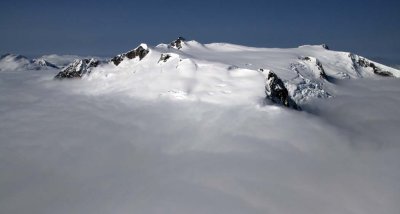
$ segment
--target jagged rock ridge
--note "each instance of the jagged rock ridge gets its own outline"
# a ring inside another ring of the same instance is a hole
[[[364,58],[350,53],[349,56],[351,59],[353,63],[354,68],[358,71],[360,67],[367,68],[371,68],[375,74],[382,76],[391,77],[394,75],[390,72],[389,71],[383,70],[375,65],[375,64]]]
[[[139,60],[142,60],[149,52],[149,50],[145,44],[143,44],[130,51],[116,56],[111,59],[111,63],[112,62],[117,66],[126,58],[131,59],[135,59],[133,58],[139,57]]]
[[[90,73],[91,69],[98,66],[100,62],[100,61],[93,58],[89,59],[86,59],[76,60],[65,68],[55,76],[56,79],[73,78],[79,78],[86,74]]]
[[[266,97],[268,99],[275,103],[280,104],[293,109],[300,110],[300,108],[292,99],[289,95],[289,93],[283,82],[274,72],[270,71],[267,77],[265,89]]]
[[[125,59],[133,59],[137,57],[141,60],[150,52],[146,44],[142,44],[134,49],[130,51],[116,56],[111,59],[107,62],[94,59],[95,58],[87,59],[76,60],[70,64],[55,76],[56,79],[75,78],[80,78],[84,75],[89,74],[93,68],[95,68],[101,64],[106,63],[112,63],[117,66]]]
[[[170,43],[169,47],[173,48],[178,49],[178,50],[182,48],[182,45],[185,40],[186,42],[186,39],[182,37],[177,37],[179,38],[174,41]]]

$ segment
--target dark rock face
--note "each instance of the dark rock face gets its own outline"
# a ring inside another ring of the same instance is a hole
[[[90,73],[92,69],[98,66],[101,62],[92,58],[93,59],[88,59],[76,60],[65,68],[55,76],[56,79],[73,78],[80,78],[84,75]],[[138,57],[140,61],[141,60],[149,53],[149,50],[146,45],[143,44],[138,47],[126,53],[121,54],[114,57],[109,61],[113,63],[117,66],[124,60],[127,58],[128,59],[132,59]]]
[[[368,68],[372,68],[375,75],[376,74],[382,76],[388,77],[392,77],[393,75],[391,72],[383,70],[375,65],[375,64],[366,59],[362,57],[360,57],[350,53],[349,56],[351,59],[355,68],[356,69],[360,67]]]
[[[137,47],[137,48],[126,53],[120,54],[112,58],[111,61],[112,62],[117,66],[126,58],[131,59],[138,57],[139,57],[139,60],[142,60],[149,52],[148,48],[141,45],[142,46]]]
[[[382,70],[373,63],[363,58],[359,58],[359,60],[357,61],[360,66],[365,67],[370,67],[372,68],[374,73],[381,76],[387,76],[389,77],[394,75],[390,72]]]
[[[100,61],[92,58],[93,59],[88,59],[76,60],[72,63],[70,64],[55,76],[56,79],[75,78],[80,78],[84,75],[90,73],[91,70],[99,65]]]
[[[328,78],[327,74],[326,74],[324,69],[321,63],[319,63],[321,62],[317,60],[316,63],[317,66],[319,71],[320,71],[320,77],[324,79],[328,79]]]
[[[158,62],[159,64],[160,61],[167,62],[168,59],[172,57],[171,56],[170,54],[161,54],[161,56]]]
[[[186,42],[185,38],[181,37],[178,37],[178,39],[170,43],[169,47],[175,48],[179,50],[180,49],[182,48],[182,44],[185,40]]]
[[[322,44],[322,47],[327,50],[330,50],[329,46],[326,44]]]
[[[228,67],[227,70],[232,71],[230,70],[235,70],[239,69],[239,67],[235,65],[232,65]]]
[[[291,99],[285,86],[282,80],[274,73],[273,72],[269,72],[265,88],[266,98],[270,100],[275,103],[280,104],[293,109],[300,110],[300,107]]]

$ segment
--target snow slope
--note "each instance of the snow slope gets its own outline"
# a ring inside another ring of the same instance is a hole
[[[163,43],[153,48],[143,44],[132,51],[118,56],[91,69],[83,75],[73,75],[77,76],[83,76],[83,84],[87,87],[83,93],[95,94],[119,92],[146,99],[154,99],[163,98],[206,102],[218,104],[235,104],[260,103],[265,97],[266,78],[271,71],[282,79],[290,97],[298,104],[304,104],[316,98],[327,98],[335,95],[337,88],[335,81],[342,79],[356,79],[360,78],[377,79],[395,77],[400,77],[400,71],[369,60],[351,53],[328,50],[325,45],[315,46],[308,45],[289,49],[265,48],[257,48],[223,43],[201,44],[195,41],[185,41],[181,38],[169,45]],[[139,49],[148,50],[142,58],[135,57],[134,50]],[[130,52],[132,57],[127,58]]]

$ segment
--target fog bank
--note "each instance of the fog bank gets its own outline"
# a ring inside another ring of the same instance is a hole
[[[398,128],[400,124],[400,80],[372,80],[340,81],[340,89],[334,98],[314,102],[300,112],[269,105],[265,106],[255,104],[228,106],[189,101],[180,101],[164,99],[147,101],[117,93],[94,96],[87,93],[79,81],[54,82],[50,79],[53,73],[32,72],[28,73],[0,73],[0,213],[62,214],[73,213],[175,213],[261,213],[316,213],[367,213],[396,214],[400,208],[400,149]]]

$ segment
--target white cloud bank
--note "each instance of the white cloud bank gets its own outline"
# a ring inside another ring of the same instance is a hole
[[[80,81],[53,82],[42,71],[26,73],[0,73],[0,213],[61,214],[97,213],[158,213],[162,214],[197,213],[262,214],[269,213],[328,214],[332,213],[373,214],[396,214],[400,209],[400,146],[399,142],[400,112],[400,80],[362,80],[342,82],[342,89],[335,98],[319,101],[302,113],[274,106],[222,106],[196,102],[157,100],[152,102],[140,100],[119,93],[96,95],[79,94]],[[68,92],[74,86],[74,92]]]

